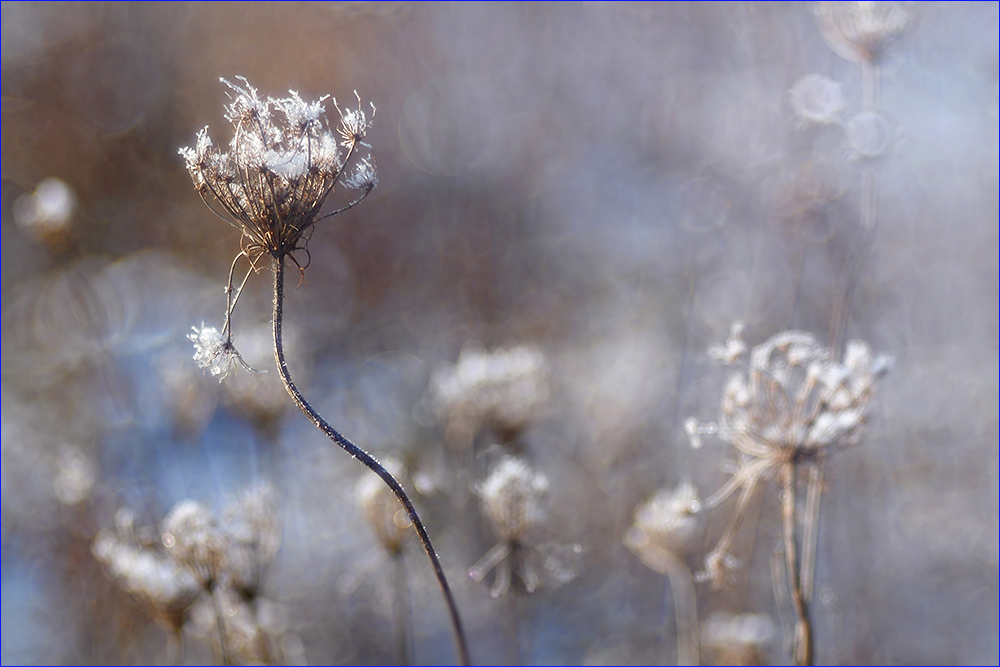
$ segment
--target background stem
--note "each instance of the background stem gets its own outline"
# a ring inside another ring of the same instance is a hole
[[[784,549],[793,605],[796,615],[793,660],[796,665],[812,665],[812,631],[807,606],[802,594],[796,547],[795,530],[795,489],[796,463],[789,461],[782,465],[783,488],[782,509],[784,532]]]

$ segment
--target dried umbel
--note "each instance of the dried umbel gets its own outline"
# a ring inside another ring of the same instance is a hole
[[[244,77],[236,77],[242,85],[221,80],[233,92],[224,117],[233,125],[234,135],[226,152],[215,145],[206,127],[198,133],[195,146],[180,149],[196,189],[211,209],[213,200],[221,206],[225,214],[220,216],[242,232],[246,241],[245,251],[252,263],[262,254],[283,256],[305,247],[311,230],[327,197],[340,177],[344,166],[362,143],[374,117],[374,106],[371,120],[360,107],[343,113],[337,133],[330,130],[324,104],[329,95],[314,102],[304,102],[294,90],[287,99],[261,98]],[[353,175],[344,181],[346,186],[368,192],[378,183],[372,160],[368,157],[357,162]]]
[[[294,90],[285,99],[262,98],[244,77],[237,77],[239,84],[220,79],[231,90],[225,116],[234,129],[228,152],[215,145],[205,126],[197,135],[195,146],[179,149],[198,193],[213,212],[242,233],[242,248],[232,266],[227,287],[227,305],[223,328],[196,326],[188,337],[195,345],[195,362],[222,381],[236,365],[252,371],[234,345],[230,318],[245,282],[263,256],[282,261],[287,257],[303,270],[295,252],[305,251],[315,223],[346,211],[364,199],[378,184],[377,172],[370,154],[359,156],[369,146],[363,141],[374,120],[375,108],[368,117],[358,97],[358,109],[338,110],[341,119],[336,131],[330,129],[324,104],[330,97],[325,96],[314,102],[304,102]],[[323,205],[337,183],[360,193],[354,201],[320,216]],[[239,258],[246,258],[251,267],[239,288],[234,286],[233,279]],[[344,168],[356,157],[350,176],[343,177]]]
[[[865,2],[820,2],[816,10],[817,22],[824,37],[830,47],[842,57],[860,64],[864,62],[873,63],[881,58],[886,42],[902,32],[909,19],[908,13],[899,2]]]
[[[202,583],[191,570],[179,567],[161,545],[142,545],[132,532],[132,516],[129,510],[120,510],[116,519],[116,529],[102,531],[95,539],[91,548],[95,557],[120,586],[146,605],[154,617],[165,623],[175,633],[182,627],[186,612],[204,589]]]
[[[623,539],[625,544],[647,567],[668,577],[673,596],[677,632],[678,664],[699,664],[696,596],[691,573],[684,559],[694,546],[701,528],[697,515],[701,507],[696,488],[691,483],[683,483],[674,490],[662,489],[651,499],[637,508],[633,526],[629,528]]]
[[[483,512],[490,520],[499,538],[509,542],[517,542],[524,539],[530,530],[540,523],[545,517],[543,502],[547,496],[549,487],[548,481],[544,474],[534,472],[528,464],[519,458],[506,457],[495,467],[493,471],[479,487],[477,492],[481,499]]]
[[[207,588],[212,587],[220,578],[228,562],[230,543],[230,536],[222,530],[212,512],[202,504],[192,500],[186,500],[177,504],[168,514],[161,524],[162,541],[172,558],[180,565],[193,572]]]
[[[707,557],[704,577],[719,585],[723,583],[726,571],[736,564],[728,554],[729,545],[758,482],[774,475],[782,464],[808,463],[824,457],[834,450],[856,444],[863,434],[875,388],[875,380],[889,368],[891,361],[886,355],[873,355],[868,345],[859,339],[848,342],[843,361],[832,360],[830,350],[819,343],[812,334],[800,331],[781,332],[747,353],[742,338],[743,324],[735,323],[726,346],[712,348],[709,353],[725,362],[742,366],[729,379],[723,391],[718,424],[700,424],[690,418],[685,425],[694,445],[699,446],[702,435],[715,435],[734,446],[739,456],[738,467],[729,481],[704,503],[707,509],[717,507],[738,489],[742,489],[735,516],[719,544]]]
[[[515,346],[488,351],[477,345],[464,346],[456,365],[439,369],[431,379],[430,392],[435,408],[444,425],[446,441],[454,447],[463,448],[470,444],[478,428],[484,423],[506,434],[515,433],[540,417],[549,397],[548,370],[543,352],[531,346]]]
[[[223,510],[222,526],[229,538],[229,550],[224,576],[227,584],[245,598],[252,599],[259,594],[265,573],[280,548],[281,540],[281,525],[279,521],[275,487],[269,482],[262,482],[252,486],[239,494],[235,500]]]
[[[756,665],[767,664],[765,650],[775,634],[775,624],[768,615],[756,613],[732,614],[725,612],[716,612],[709,617],[702,626],[701,639],[703,648],[715,658],[715,664],[736,665]]]
[[[396,497],[376,474],[368,472],[360,479],[355,488],[355,496],[381,547],[391,555],[397,555],[401,553],[406,544],[407,539],[412,535],[411,524],[404,510]],[[401,462],[392,458],[386,458],[380,463],[397,479],[402,479],[405,471]]]
[[[531,548],[524,542],[529,532],[543,521],[546,515],[544,505],[549,489],[548,479],[542,473],[537,473],[523,460],[513,457],[504,457],[482,484],[475,489],[481,500],[482,512],[489,520],[500,541],[468,572],[474,581],[481,581],[490,570],[497,569],[496,581],[491,592],[494,598],[506,593],[510,586],[512,571],[519,576],[526,592],[530,593],[537,589],[540,579]]]
[[[662,489],[648,501],[636,508],[634,525],[626,532],[624,542],[647,566],[664,574],[666,568],[663,564],[663,553],[685,557],[695,545],[700,529],[697,514],[701,507],[696,488],[691,483],[683,483],[674,490]]]

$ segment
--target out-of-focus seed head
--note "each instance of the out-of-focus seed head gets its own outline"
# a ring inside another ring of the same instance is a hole
[[[367,471],[358,482],[355,488],[355,496],[381,547],[393,555],[401,553],[408,539],[412,535],[411,524],[406,512],[393,492],[377,474]],[[405,470],[401,462],[393,458],[386,458],[380,462],[391,475],[402,483]]]
[[[192,500],[184,500],[176,505],[171,510],[161,524],[161,540],[168,553],[176,563],[188,569],[207,585],[218,580],[226,567],[229,548],[229,536],[221,529],[212,513],[204,505]]]
[[[162,546],[145,547],[137,543],[132,528],[132,514],[130,510],[120,510],[116,516],[116,529],[101,531],[91,545],[92,553],[121,587],[149,607],[154,616],[167,623],[172,630],[178,630],[182,625],[186,612],[204,589],[202,584],[192,571],[181,567],[163,551]]]
[[[715,657],[715,664],[738,665],[756,665],[767,664],[764,651],[776,632],[774,623],[768,615],[759,613],[731,614],[727,612],[715,612],[703,623],[701,631],[702,646]]]
[[[789,96],[793,110],[804,123],[825,125],[838,122],[840,113],[845,107],[842,89],[840,84],[825,76],[818,74],[809,74],[796,82],[789,91]]]
[[[543,474],[534,472],[526,462],[514,457],[504,457],[486,479],[476,490],[481,499],[483,513],[489,518],[499,538],[507,542],[516,543],[524,539],[528,532],[544,520],[545,514],[543,504],[548,495],[549,487],[548,479]]]
[[[279,521],[275,487],[269,482],[260,482],[243,491],[223,512],[223,526],[228,536],[229,548],[226,560],[226,575],[229,585],[248,598],[254,598],[260,591],[265,571],[274,559],[281,545],[281,525]]]
[[[669,566],[664,563],[664,553],[684,558],[694,546],[700,530],[697,514],[701,507],[696,488],[691,483],[683,483],[674,490],[662,489],[648,501],[636,508],[634,525],[624,535],[624,543],[649,567],[664,574]]]
[[[881,2],[863,1],[859,2],[819,2],[816,11],[817,23],[828,45],[839,55],[857,63],[878,61],[882,56],[887,42],[901,33],[909,20],[909,14],[900,2]]]
[[[549,397],[548,368],[543,352],[531,346],[516,346],[488,351],[476,344],[467,344],[460,353],[458,361],[454,366],[442,367],[435,372],[430,383],[430,393],[435,408],[445,428],[445,440],[453,447],[463,449],[470,445],[477,429],[485,423],[507,434],[518,432],[542,416]]]

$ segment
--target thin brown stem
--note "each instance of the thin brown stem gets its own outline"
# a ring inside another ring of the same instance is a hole
[[[225,666],[231,665],[231,658],[229,652],[225,629],[225,617],[218,598],[217,586],[213,584],[209,586],[208,592],[212,599],[214,609],[216,616],[216,623],[219,637],[220,663]]]
[[[801,574],[801,579],[803,595],[807,603],[811,602],[814,585],[815,562],[817,545],[819,517],[823,485],[825,458],[819,458],[809,467],[809,477],[806,498],[805,518],[803,532]]]
[[[782,464],[782,475],[783,489],[782,508],[785,556],[793,606],[796,617],[794,640],[793,662],[797,665],[812,665],[812,630],[807,605],[802,593],[797,554],[795,531],[795,506],[796,502],[795,491],[796,463],[790,461]]]
[[[286,390],[294,402],[312,422],[318,428],[332,441],[380,477],[396,496],[406,511],[430,560],[449,611],[460,665],[469,665],[468,649],[459,614],[445,574],[425,528],[408,496],[400,484],[374,457],[342,435],[323,419],[320,415],[305,399],[294,383],[288,370],[284,354],[282,335],[284,288],[284,255],[271,257],[274,274],[273,333],[276,366]]]

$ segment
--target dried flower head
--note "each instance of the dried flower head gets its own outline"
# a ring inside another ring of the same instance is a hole
[[[131,512],[121,509],[116,517],[116,529],[99,532],[91,547],[95,557],[119,585],[147,606],[156,618],[175,631],[181,627],[187,610],[203,590],[203,586],[191,571],[184,568],[178,568],[176,562],[161,547],[139,545],[131,529]]]
[[[517,542],[523,539],[531,529],[541,522],[545,516],[543,502],[548,493],[549,485],[545,475],[534,472],[526,462],[514,457],[505,457],[478,488],[477,493],[481,498],[483,512],[490,520],[498,536],[504,541]]]
[[[838,54],[847,59],[858,63],[878,61],[882,56],[885,45],[889,39],[901,33],[909,20],[908,13],[899,2],[819,2],[816,11],[816,16],[819,27],[829,46]]]
[[[737,665],[753,665],[768,664],[765,658],[764,649],[774,636],[776,631],[774,623],[768,615],[756,613],[732,614],[725,612],[715,612],[704,622],[701,632],[702,646],[716,657],[716,664]]]
[[[373,530],[379,543],[389,554],[394,555],[401,553],[406,544],[407,539],[412,535],[410,520],[399,501],[393,493],[375,473],[367,472],[358,482],[355,489],[356,499]],[[405,471],[402,463],[393,458],[386,458],[381,463],[397,480],[401,480]]]
[[[463,348],[455,365],[438,369],[431,380],[430,391],[435,408],[445,427],[446,442],[461,449],[470,444],[477,430],[484,422],[508,434],[522,429],[532,421],[540,417],[549,397],[548,372],[544,354],[536,348],[528,346],[516,346],[488,351],[477,345],[470,344]]]
[[[258,595],[262,585],[265,571],[274,559],[281,545],[281,525],[279,521],[275,487],[269,482],[263,482],[254,485],[245,490],[223,511],[222,524],[228,536],[229,549],[226,560],[225,578],[228,584],[245,598],[252,599]]]
[[[697,514],[701,506],[695,486],[689,483],[683,483],[674,490],[662,489],[648,501],[636,508],[634,525],[626,532],[624,539],[626,546],[650,568],[665,574],[664,553],[679,557],[685,557],[694,545],[700,529]]]
[[[518,575],[526,592],[530,593],[537,589],[540,582],[533,551],[525,542],[528,533],[545,519],[544,501],[547,497],[549,488],[548,480],[543,474],[534,472],[526,462],[514,457],[505,457],[475,490],[480,497],[482,510],[489,520],[500,540],[468,573],[474,581],[481,581],[489,571],[497,568],[496,580],[491,593],[494,598],[507,592],[510,586],[512,571]],[[553,563],[552,568],[558,568],[558,563]]]
[[[704,503],[707,509],[715,508],[738,489],[742,489],[734,518],[719,544],[706,560],[705,578],[720,586],[726,569],[729,544],[758,482],[773,475],[782,463],[815,461],[835,450],[856,444],[860,440],[868,417],[875,381],[892,363],[886,355],[873,356],[868,344],[854,339],[847,344],[843,361],[833,360],[831,351],[820,344],[812,334],[800,331],[788,331],[777,334],[752,350],[746,359],[741,337],[742,325],[736,324],[725,348],[712,348],[713,355],[729,363],[744,366],[731,375],[723,391],[718,424],[701,425],[690,418],[685,425],[694,446],[700,446],[701,435],[712,434],[733,445],[739,454],[738,466],[730,480]]]
[[[223,335],[214,327],[205,326],[203,322],[201,327],[192,327],[193,333],[188,334],[188,338],[193,342],[195,350],[194,359],[199,367],[209,371],[213,377],[218,377],[221,383],[237,365],[251,371],[254,371],[244,360],[234,344],[230,333]]]
[[[213,586],[220,578],[227,564],[230,541],[229,535],[221,529],[216,519],[209,509],[194,500],[184,500],[176,505],[171,510],[161,524],[162,543],[176,563],[190,570],[207,587]]]
[[[198,133],[195,146],[180,149],[196,189],[211,209],[212,204],[207,194],[220,204],[225,214],[220,216],[242,232],[247,244],[244,249],[252,263],[263,254],[281,258],[306,246],[310,230],[319,217],[320,210],[341,175],[343,167],[355,152],[372,123],[360,108],[342,113],[338,135],[330,130],[323,106],[329,95],[314,102],[304,102],[294,90],[285,99],[262,98],[244,77],[237,77],[239,84],[221,79],[230,90],[231,103],[226,106],[225,118],[233,125],[234,135],[226,153],[216,146],[205,128]],[[377,182],[372,161],[360,172],[369,191]],[[348,149],[346,157],[340,153],[341,144]],[[362,183],[355,177],[352,183]]]

